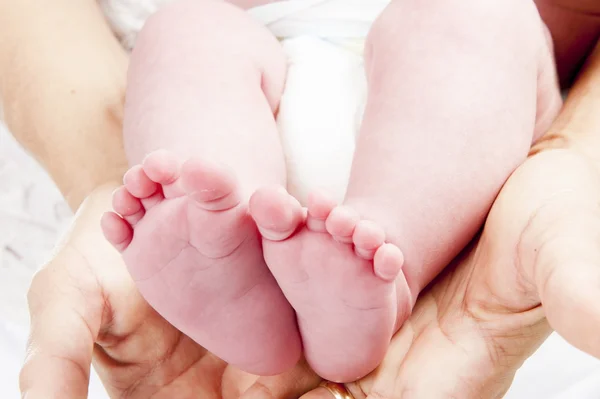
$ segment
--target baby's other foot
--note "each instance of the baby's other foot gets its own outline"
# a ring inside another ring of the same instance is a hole
[[[181,166],[175,156],[165,151],[158,151],[148,156],[143,164],[131,168],[124,177],[124,186],[115,192],[113,203],[115,213],[106,213],[102,222],[105,236],[122,254],[135,283],[146,300],[169,322],[196,341],[228,362],[249,372],[264,375],[279,373],[293,366],[301,355],[301,345],[293,311],[265,264],[262,253],[259,233],[241,198],[235,177],[222,168],[196,159],[190,159]]]
[[[304,213],[298,202],[280,189],[267,188],[257,191],[250,200],[250,211],[263,237],[263,249],[266,262],[284,293],[296,312],[307,361],[319,375],[329,380],[340,382],[354,381],[375,369],[383,358],[394,332],[408,316],[413,302],[405,279],[401,271],[404,256],[396,246],[386,243],[384,231],[374,223],[362,219],[350,208],[338,206],[324,195],[312,195],[309,201],[306,223],[302,224]]]

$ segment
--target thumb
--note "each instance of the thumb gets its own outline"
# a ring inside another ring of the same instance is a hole
[[[538,252],[533,263],[533,277],[547,318],[551,326],[555,330],[574,346],[600,359],[600,216],[597,209],[580,208],[561,212],[564,217],[560,217],[543,233],[544,238],[534,250]]]
[[[31,324],[26,360],[20,375],[20,385],[23,396],[28,399],[47,398],[57,398],[66,399],[87,397],[93,347],[99,331],[102,316],[103,306],[99,288],[91,274],[76,268],[86,265],[85,260],[72,249],[66,246],[50,265],[43,269],[34,277],[28,296]]]

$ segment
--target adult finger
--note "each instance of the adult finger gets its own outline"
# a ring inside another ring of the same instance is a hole
[[[496,250],[508,253],[515,250],[516,267],[519,272],[518,290],[503,300],[513,300],[513,308],[524,305],[533,306],[541,302],[549,324],[575,346],[596,356],[600,356],[600,344],[597,333],[600,329],[600,221],[598,171],[592,163],[578,152],[567,150],[545,150],[531,157],[513,175],[503,189],[488,218],[488,228],[494,223],[494,230],[498,237],[514,237],[516,239],[496,240]]]
[[[26,359],[20,375],[20,385],[23,396],[29,399],[46,398],[57,398],[66,399],[87,397],[91,361],[94,343],[99,331],[103,309],[103,303],[100,290],[91,273],[85,273],[85,260],[67,247],[45,268],[34,277],[28,296],[31,319],[31,328]]]
[[[534,268],[534,276],[539,296],[550,324],[554,329],[573,345],[594,356],[600,358],[600,341],[599,337],[600,325],[600,215],[597,209],[585,210],[584,205],[579,205],[579,209],[567,213],[568,217],[563,218],[555,223],[555,231],[547,231],[548,239],[538,249],[538,253]]]

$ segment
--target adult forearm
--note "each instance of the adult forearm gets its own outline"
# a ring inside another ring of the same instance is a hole
[[[18,141],[35,156],[52,177],[73,208],[77,208],[88,193],[105,182],[120,178],[126,163],[122,147],[121,131],[127,56],[114,38],[94,0],[54,0],[51,6],[43,0],[0,0],[0,98],[5,122]]]

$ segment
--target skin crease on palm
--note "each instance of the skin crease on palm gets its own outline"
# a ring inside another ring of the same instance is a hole
[[[586,154],[583,149],[592,148],[587,137],[569,133],[571,111],[536,148],[533,155],[511,178],[496,201],[480,239],[423,294],[412,316],[395,337],[383,365],[371,375],[349,387],[356,398],[449,397],[472,398],[500,396],[509,386],[515,371],[551,331],[549,323],[574,344],[599,357],[600,345],[592,332],[600,329],[600,313],[584,305],[598,302],[600,252],[597,247],[600,231],[597,199],[600,193],[598,154]],[[55,257],[34,279],[29,296],[32,318],[32,337],[28,358],[21,376],[21,385],[30,398],[49,397],[72,398],[85,396],[91,359],[112,397],[168,398],[172,397],[235,398],[245,391],[245,397],[294,398],[316,386],[320,380],[302,365],[282,376],[258,379],[229,367],[170,326],[145,303],[135,289],[117,253],[103,240],[97,221],[110,204],[111,193],[121,182],[115,182],[98,188],[79,209],[76,223]],[[318,389],[305,397],[331,399],[331,395]],[[578,331],[581,320],[586,320],[586,329]],[[57,319],[61,325],[51,329]]]

